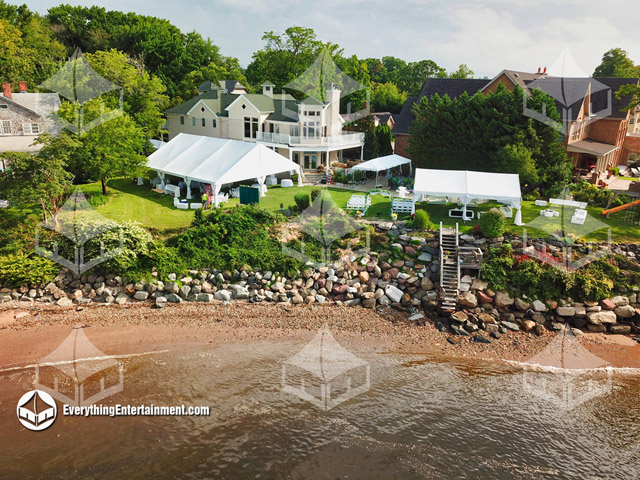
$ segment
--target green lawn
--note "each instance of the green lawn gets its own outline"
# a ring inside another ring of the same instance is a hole
[[[108,182],[110,194],[106,203],[96,208],[105,217],[120,221],[129,219],[139,222],[145,227],[163,233],[189,226],[194,216],[193,211],[176,209],[173,205],[173,198],[167,195],[162,195],[151,191],[148,185],[138,186],[129,180],[115,179]],[[640,227],[637,223],[624,223],[625,211],[618,212],[607,218],[601,214],[602,208],[588,207],[589,215],[584,225],[571,224],[570,219],[574,209],[567,209],[564,216],[564,227],[559,217],[548,218],[538,215],[542,207],[535,206],[533,202],[524,201],[523,206],[523,214],[524,228],[513,225],[513,219],[508,219],[508,231],[522,235],[525,228],[529,236],[544,237],[551,233],[561,230],[592,241],[603,241],[607,240],[609,226],[612,231],[612,241],[617,242],[640,242]],[[285,188],[275,186],[269,188],[266,197],[260,197],[260,205],[271,211],[279,210],[281,204],[286,208],[295,204],[294,195],[301,191],[311,192],[313,186]],[[465,232],[477,224],[477,220],[466,222],[450,218],[447,211],[455,205],[428,205],[424,203],[416,206],[428,212],[433,224],[437,227],[442,220],[444,226],[453,227],[458,222],[460,231]],[[372,204],[367,213],[366,219],[390,219],[390,199],[376,194],[372,199]],[[345,189],[329,187],[328,191],[340,208],[345,208],[348,199],[355,193],[364,193]],[[96,183],[82,186],[82,190],[89,194],[100,193],[100,186]],[[472,210],[482,211],[499,205],[493,202],[487,202]],[[225,207],[232,207],[238,203],[238,199],[230,199]]]

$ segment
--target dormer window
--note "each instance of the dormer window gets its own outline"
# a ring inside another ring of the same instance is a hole
[[[201,107],[201,112],[205,112],[205,108],[203,107]]]

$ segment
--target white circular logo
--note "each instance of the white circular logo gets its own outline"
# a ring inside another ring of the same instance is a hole
[[[53,424],[57,415],[57,406],[55,401],[50,394],[40,390],[34,390],[24,394],[19,400],[17,406],[17,413],[18,419],[23,426],[32,431],[39,431],[44,430]]]

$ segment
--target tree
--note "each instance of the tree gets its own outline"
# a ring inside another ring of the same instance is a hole
[[[108,51],[98,51],[94,54],[86,54],[85,58],[98,74],[106,78],[117,85],[123,88],[123,109],[143,130],[148,138],[153,138],[158,136],[165,121],[162,112],[168,105],[168,98],[164,93],[166,89],[158,77],[151,75],[136,61],[123,52],[112,49]],[[111,109],[117,108],[118,104],[110,104]]]
[[[640,66],[636,66],[633,61],[629,58],[628,53],[624,50],[620,48],[613,48],[603,55],[601,64],[597,66],[593,74],[594,77],[607,77],[630,78],[636,78],[640,76]]]
[[[372,84],[371,102],[373,110],[381,112],[386,111],[393,113],[398,113],[402,107],[407,98],[407,93],[399,91],[398,87],[394,83],[388,82],[383,84]]]
[[[525,192],[537,189],[550,189],[566,183],[570,177],[571,167],[556,132],[553,128],[522,114],[523,91],[519,87],[510,92],[500,84],[496,91],[485,96],[480,93],[470,96],[465,93],[453,100],[446,96],[425,97],[413,108],[415,116],[407,149],[416,166],[429,168],[519,173]],[[544,103],[548,117],[558,120],[558,114],[553,99],[540,90],[532,90],[528,105],[540,112]]]
[[[626,96],[630,96],[630,102],[626,109],[631,110],[637,107],[640,103],[640,85],[636,84],[623,85],[616,94],[617,98],[622,98]]]
[[[24,47],[23,43],[22,34],[19,29],[13,26],[6,20],[0,19],[0,78],[15,83],[22,80],[33,72],[34,66],[32,59],[32,52]]]
[[[13,205],[29,205],[37,202],[41,207],[44,222],[53,217],[60,208],[74,176],[66,170],[66,154],[64,148],[49,149],[45,148],[37,155],[6,152],[2,153],[3,161],[9,164],[9,168],[3,171],[0,180],[0,185],[4,195]],[[37,141],[48,141],[51,137],[42,134]],[[73,148],[73,140],[65,146]]]
[[[197,95],[197,87],[208,80],[217,83],[222,80],[235,80],[248,87],[248,82],[236,57],[225,57],[218,63],[212,62],[195,70],[186,75],[178,87],[178,94],[181,99],[185,99],[192,98]]]
[[[465,64],[460,64],[457,70],[449,74],[449,78],[458,79],[464,79],[473,78],[474,74],[474,72]]]

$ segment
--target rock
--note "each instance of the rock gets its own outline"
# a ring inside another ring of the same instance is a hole
[[[593,312],[587,313],[587,321],[592,325],[610,324],[614,324],[618,321],[615,312],[608,310],[604,310],[599,312]]]
[[[616,307],[614,311],[614,312],[617,316],[621,318],[626,319],[632,318],[635,314],[635,308],[628,304],[624,304],[626,305],[621,305]],[[626,297],[619,297],[621,298],[625,298],[626,300]]]
[[[231,299],[231,292],[225,289],[222,289],[217,291],[214,295],[215,300],[230,301]]]
[[[502,321],[501,324],[503,326],[507,329],[513,331],[519,331],[520,329],[520,327],[516,324],[512,322],[506,321]]]
[[[403,293],[401,290],[396,287],[392,285],[387,285],[386,289],[385,290],[385,294],[391,301],[395,303],[399,303],[402,299]]]
[[[474,294],[470,292],[464,292],[458,296],[457,301],[460,306],[465,307],[474,308],[478,306],[478,300]]]
[[[503,308],[508,307],[514,304],[515,300],[509,296],[509,294],[505,292],[497,291],[494,298],[494,303],[497,308]]]
[[[486,326],[493,324],[496,324],[496,319],[491,315],[487,313],[481,313],[478,315],[478,319],[483,322]]]
[[[233,285],[231,286],[232,292],[232,298],[237,300],[244,299],[248,299],[249,297],[249,291],[246,287],[239,285]]]
[[[362,284],[365,284],[369,282],[370,276],[368,272],[366,271],[361,271],[359,274],[359,279]]]
[[[420,313],[418,313],[411,315],[409,318],[410,321],[417,321],[425,318],[424,314]]]
[[[575,316],[575,309],[574,307],[566,306],[561,306],[556,308],[556,313],[558,316],[567,317],[571,317]]]
[[[324,303],[326,301],[326,297],[320,294],[316,294],[315,297],[316,302],[320,303]]]
[[[378,300],[378,304],[382,306],[388,306],[392,303],[391,302],[390,298],[386,295],[382,295]]]
[[[468,315],[462,311],[458,311],[451,314],[450,318],[454,321],[459,323],[463,323],[468,320]]]
[[[493,298],[489,296],[482,290],[477,290],[476,295],[477,299],[480,304],[489,304],[493,303]],[[473,289],[473,284],[472,287]]]
[[[529,309],[531,305],[531,304],[526,302],[520,298],[516,298],[514,302],[516,309],[520,311],[525,311]]]
[[[69,298],[65,296],[65,297],[60,298],[56,303],[56,305],[63,307],[68,307],[72,305],[73,303],[73,301]]]
[[[128,303],[129,299],[128,295],[126,293],[122,292],[123,293],[118,294],[115,299],[114,302],[119,305],[122,305]]]
[[[424,252],[419,256],[418,257],[418,261],[425,262],[431,262],[433,257],[432,256],[430,253]]]
[[[141,290],[135,293],[133,297],[134,299],[142,301],[146,300],[148,298],[149,294],[147,291]]]
[[[484,290],[488,287],[488,283],[485,281],[476,278],[476,279],[473,280],[471,287],[474,290]]]
[[[171,282],[169,282],[165,284],[165,292],[177,294],[179,291],[179,286],[177,283]]]
[[[364,298],[362,301],[362,306],[365,308],[369,308],[374,309],[376,305],[376,299],[373,297],[369,298]]]
[[[297,294],[295,294],[291,299],[291,303],[294,304],[302,304],[304,300],[303,299],[301,295]]]
[[[583,336],[584,334],[584,332],[578,328],[571,328],[571,333],[576,337]]]
[[[183,285],[179,290],[179,294],[182,298],[186,298],[188,297],[191,290],[191,287],[187,285]]]
[[[523,330],[526,332],[528,332],[532,331],[536,327],[537,323],[531,320],[524,320],[522,323]]]
[[[612,300],[608,299],[605,299],[600,302],[600,305],[603,310],[611,311],[609,310],[614,310],[616,306],[614,302]]]
[[[605,325],[601,324],[589,324],[588,323],[587,328],[590,332],[594,332],[603,333],[607,330]]]
[[[426,291],[432,290],[434,286],[434,285],[430,278],[425,276],[421,280],[421,288]]]
[[[611,299],[611,300],[617,307],[629,305],[629,299],[625,296],[616,296]]]
[[[214,297],[214,295],[210,293],[200,293],[196,295],[196,301],[201,302],[207,302],[207,303],[212,301]]]
[[[543,324],[538,324],[540,323],[536,324],[535,328],[534,328],[536,335],[540,336],[544,334],[545,332],[545,328]]]
[[[629,325],[610,325],[609,327],[609,331],[613,334],[629,334],[631,331],[631,326]]]
[[[477,343],[480,343],[489,344],[493,342],[488,338],[482,335],[477,335],[473,337],[472,336],[471,340]]]
[[[544,302],[543,302],[539,300],[535,300],[532,304],[532,307],[535,312],[545,312],[547,311],[547,307]]]
[[[174,293],[170,293],[166,295],[166,298],[167,302],[174,303],[181,303],[182,301],[181,297]]]
[[[165,307],[167,302],[167,298],[163,296],[156,297],[155,304],[156,308],[161,308]]]

